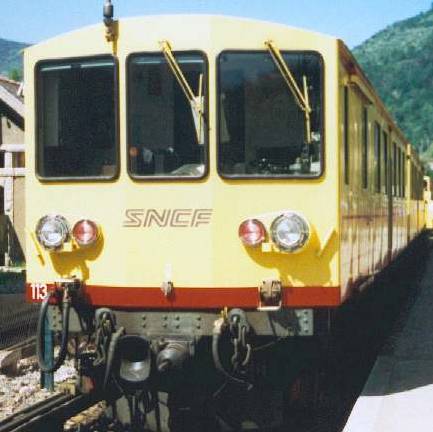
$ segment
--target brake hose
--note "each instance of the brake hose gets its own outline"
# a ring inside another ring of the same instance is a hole
[[[112,336],[109,346],[107,356],[106,368],[105,371],[103,387],[105,389],[107,388],[112,369],[114,357],[116,351],[117,345],[119,339],[125,332],[125,331],[124,327],[120,327]]]
[[[69,332],[69,320],[71,301],[68,295],[64,295],[62,315],[63,324],[60,349],[59,354],[53,365],[48,365],[44,357],[44,350],[43,346],[44,334],[49,303],[53,293],[51,293],[45,297],[42,303],[39,316],[37,328],[37,336],[36,349],[39,366],[42,372],[47,373],[55,372],[63,363],[66,357]]]

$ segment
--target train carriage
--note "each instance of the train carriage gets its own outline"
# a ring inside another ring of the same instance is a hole
[[[340,160],[341,216],[342,253],[341,272],[342,299],[349,297],[353,290],[365,286],[373,276],[389,264],[425,226],[422,214],[419,192],[420,176],[424,170],[415,151],[395,124],[359,67],[344,45],[340,44],[341,57],[339,90],[340,98]]]
[[[81,371],[98,389],[114,382],[127,393],[145,392],[150,407],[156,391],[171,393],[170,417],[177,418],[179,396],[169,380],[191,384],[211,351],[213,364],[203,380],[210,380],[206,390],[199,388],[207,397],[222,380],[244,389],[271,377],[288,388],[302,365],[302,353],[325,335],[334,309],[360,289],[423,229],[423,219],[413,220],[421,212],[420,197],[411,191],[422,181],[420,163],[344,44],[335,38],[271,23],[216,16],[153,16],[116,21],[85,28],[28,48],[25,53],[27,166],[31,168],[26,178],[28,243],[27,258],[28,298],[36,302],[45,297],[41,311],[51,310],[51,328],[60,329],[54,317],[63,312],[63,324],[71,316],[88,322],[87,331],[94,335],[107,324],[111,331],[105,361]],[[269,350],[281,345],[282,340],[290,340],[280,356],[254,354],[270,341]],[[42,369],[52,371],[59,363],[48,365],[39,343]],[[129,374],[131,363],[142,367],[136,380]],[[89,350],[79,354],[89,362]],[[82,331],[72,322],[70,331]]]

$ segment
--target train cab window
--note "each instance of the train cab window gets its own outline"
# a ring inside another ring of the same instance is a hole
[[[173,55],[195,99],[189,99],[185,92],[186,88],[180,85],[173,71],[162,53],[141,53],[130,55],[127,62],[128,150],[128,169],[132,177],[142,179],[152,179],[201,178],[207,173],[207,134],[205,121],[207,101],[206,78],[206,60],[203,54],[196,52],[178,52]],[[199,116],[193,101],[200,105],[203,115]]]
[[[383,169],[384,176],[383,174],[384,191],[387,195],[388,191],[388,136],[386,132],[383,132],[383,164],[384,170]]]
[[[219,120],[218,169],[220,174],[225,177],[236,178],[270,178],[317,177],[322,173],[323,137],[323,64],[321,56],[314,52],[285,52],[281,53],[296,82],[298,89],[307,92],[311,110],[309,123],[303,110],[286,83],[284,77],[276,65],[270,53],[266,52],[223,52],[218,59],[219,76],[218,91]]]
[[[118,158],[116,124],[117,113],[116,103],[116,64],[113,58],[108,56],[82,59],[51,61],[45,61],[38,64],[36,69],[37,91],[37,157],[36,166],[38,175],[44,179],[60,179],[113,178],[118,172]]]
[[[369,141],[368,112],[368,108],[364,106],[363,110],[362,133],[362,182],[363,188],[368,188],[368,155]]]
[[[375,161],[376,173],[375,184],[375,188],[376,192],[380,192],[381,190],[381,128],[380,126],[376,121],[375,126],[374,139]]]

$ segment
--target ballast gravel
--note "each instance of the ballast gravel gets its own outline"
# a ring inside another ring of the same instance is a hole
[[[0,373],[0,421],[1,421],[21,410],[40,402],[58,393],[58,390],[53,393],[40,388],[40,373],[37,362],[36,357],[24,358],[18,362],[16,373],[12,374]],[[73,364],[73,360],[66,360],[65,362],[54,375],[55,384],[74,378],[76,373]]]

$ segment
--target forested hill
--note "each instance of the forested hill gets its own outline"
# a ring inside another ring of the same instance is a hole
[[[6,40],[0,38],[0,75],[10,76],[12,78],[17,78],[16,76],[12,77],[11,75],[15,75],[18,73],[21,77],[22,73],[22,55],[21,50],[27,46],[27,44]]]
[[[395,23],[375,35],[353,50],[354,54],[402,130],[424,156],[429,159],[433,159],[433,8],[412,18]]]

